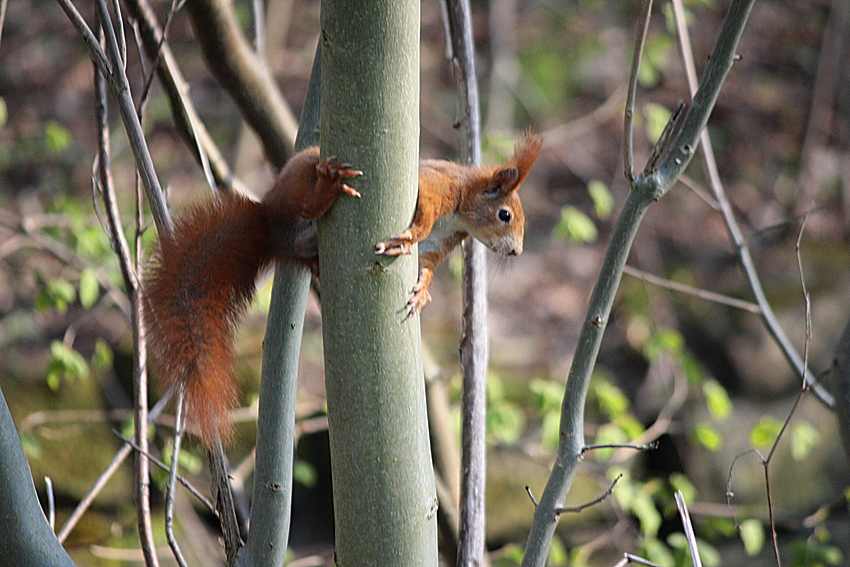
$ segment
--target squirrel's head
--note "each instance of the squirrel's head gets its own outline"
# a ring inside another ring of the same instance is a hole
[[[472,190],[468,192],[457,212],[464,218],[466,228],[472,235],[496,253],[506,256],[514,256],[522,254],[525,219],[522,204],[518,193],[522,183],[539,155],[542,145],[542,137],[528,133],[516,145],[513,157],[505,165],[485,167],[480,170],[483,174]]]

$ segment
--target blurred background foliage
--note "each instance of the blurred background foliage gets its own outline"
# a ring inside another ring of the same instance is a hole
[[[563,382],[604,245],[626,189],[622,172],[622,117],[637,2],[496,0],[473,2],[487,162],[509,156],[515,136],[528,127],[545,134],[544,154],[522,191],[528,219],[525,254],[509,263],[490,257],[491,363],[488,387],[488,547],[497,566],[518,565],[533,509],[523,487],[541,492],[557,441]],[[59,526],[109,460],[120,442],[111,430],[130,432],[131,356],[127,298],[91,184],[95,137],[91,65],[78,37],[54,2],[10,2],[0,50],[0,376],[42,497],[46,475],[54,481]],[[744,451],[769,449],[797,393],[798,381],[754,314],[665,290],[628,275],[622,285],[589,396],[586,437],[595,444],[654,441],[654,451],[607,449],[589,452],[568,504],[590,500],[621,474],[612,498],[595,507],[562,518],[550,565],[610,566],[629,551],[667,567],[690,565],[672,496],[682,490],[693,514],[704,565],[772,565],[762,466],[753,455],[732,461]],[[794,245],[803,215],[808,219],[801,252],[812,303],[814,331],[809,360],[816,374],[828,368],[839,331],[848,317],[850,122],[848,44],[846,7],[841,1],[764,1],[757,3],[735,64],[710,124],[720,171],[773,305],[793,341],[803,351],[804,309]],[[797,566],[846,565],[850,558],[848,470],[832,414],[810,396],[803,399],[771,467],[777,528],[786,564]],[[712,203],[698,157],[688,171],[691,189],[680,186],[649,212],[629,264],[665,278],[748,300],[750,293]],[[311,301],[304,342],[299,405],[301,419],[291,551],[305,565],[325,565],[332,541],[319,305]],[[238,174],[259,195],[273,179],[255,137],[205,67],[186,17],[178,13],[169,38],[203,119]],[[639,79],[637,155],[645,157],[686,90],[669,3],[661,1],[653,20]],[[437,2],[422,2],[421,154],[430,157],[455,156],[457,107]],[[67,543],[80,565],[124,565],[139,561],[128,465],[109,484]],[[272,0],[268,7],[268,62],[296,115],[303,99],[318,31],[319,3],[314,0]],[[174,129],[166,97],[155,85],[144,122],[152,153],[175,211],[209,196],[203,177]],[[423,336],[450,394],[454,434],[460,433],[457,351],[461,296],[459,255],[437,276],[433,302],[422,318]],[[238,370],[245,408],[231,453],[237,484],[249,482],[261,343],[270,285],[267,278],[240,333]],[[698,67],[712,46],[727,1],[686,1]],[[120,123],[112,113],[114,165],[126,227],[134,222],[133,162]],[[184,537],[214,530],[209,514],[186,499],[182,511]],[[191,446],[183,464],[187,475],[203,483],[203,451]],[[158,453],[170,460],[169,417],[151,433]],[[130,49],[129,76],[137,89],[141,75],[136,49]],[[246,34],[252,30],[250,4],[235,5]],[[161,492],[155,492],[155,527],[159,537]],[[148,256],[155,238],[149,229],[142,240]],[[166,477],[154,467],[154,484],[160,490]],[[163,21],[168,3],[153,3]]]

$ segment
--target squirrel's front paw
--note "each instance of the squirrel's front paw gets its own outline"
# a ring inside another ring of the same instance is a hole
[[[420,277],[420,279],[412,290],[412,294],[406,305],[407,314],[405,319],[409,319],[414,315],[420,313],[431,301],[431,295],[425,282]]]
[[[360,198],[361,194],[355,189],[345,182],[348,179],[359,177],[363,175],[362,171],[353,168],[350,164],[341,162],[336,157],[329,157],[319,162],[316,167],[317,174],[327,180],[341,192],[356,198]]]
[[[375,254],[379,255],[394,256],[407,255],[411,254],[414,241],[410,230],[407,230],[402,233],[386,241],[375,244]]]

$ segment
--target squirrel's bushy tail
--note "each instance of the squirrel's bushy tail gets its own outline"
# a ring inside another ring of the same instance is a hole
[[[237,404],[238,392],[234,374],[234,336],[237,324],[253,296],[257,276],[272,260],[269,226],[262,205],[240,196],[225,196],[219,200],[194,207],[176,221],[173,238],[160,240],[159,247],[145,275],[145,323],[154,365],[162,385],[185,384],[187,400],[187,414],[204,444],[210,446],[218,436],[226,443],[232,432],[228,412]]]

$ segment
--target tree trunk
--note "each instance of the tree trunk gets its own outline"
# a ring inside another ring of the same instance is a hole
[[[322,4],[321,30],[322,54],[321,143],[323,156],[336,156],[366,173],[354,183],[364,196],[361,200],[342,198],[319,224],[323,325],[336,532],[336,564],[342,567],[369,565],[437,565],[436,499],[428,433],[418,316],[404,321],[406,303],[417,276],[416,255],[394,259],[378,258],[373,251],[374,244],[404,230],[412,218],[417,195],[419,122],[419,2],[415,0],[345,2],[341,0],[327,0]]]

